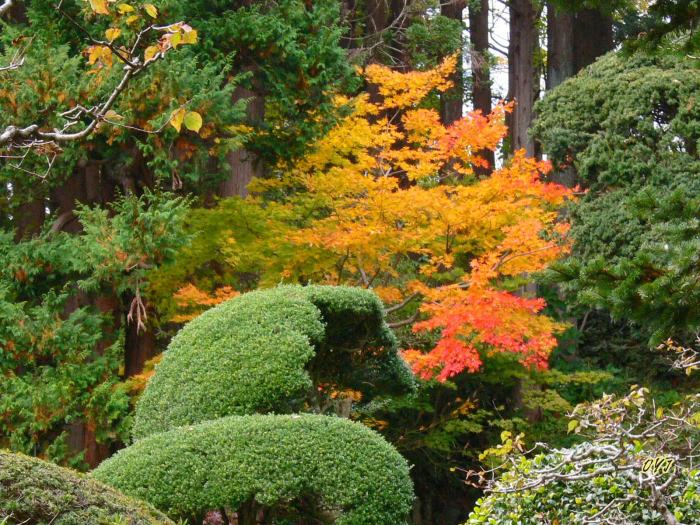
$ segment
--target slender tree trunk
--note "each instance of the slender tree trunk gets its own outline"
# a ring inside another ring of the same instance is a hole
[[[412,0],[390,0],[391,18],[392,27],[391,32],[393,36],[392,45],[389,51],[392,59],[394,68],[401,71],[408,71],[411,66],[405,39],[405,31],[408,26],[408,10]]]
[[[130,377],[139,374],[143,371],[146,361],[154,357],[156,353],[156,342],[155,335],[151,329],[138,331],[136,322],[126,323],[124,362],[124,371],[125,377]]]
[[[462,118],[463,114],[464,92],[464,77],[462,63],[462,54],[464,45],[462,37],[460,35],[460,47],[458,53],[456,68],[450,79],[453,83],[453,87],[442,95],[441,100],[441,119],[444,125],[449,125]],[[465,0],[448,0],[441,5],[441,14],[446,17],[457,21],[463,26],[463,12],[466,6]]]
[[[471,49],[470,54],[470,59],[472,74],[472,100],[474,110],[480,111],[484,115],[490,114],[492,110],[492,94],[489,58],[489,0],[479,0],[478,4],[473,1],[469,3],[469,33]],[[492,170],[495,164],[495,152],[490,150],[484,150],[479,154],[489,162],[489,168],[477,168],[477,174],[481,176],[487,176]]]
[[[248,195],[247,187],[253,178],[262,176],[264,167],[260,159],[254,153],[242,147],[237,150],[228,154],[227,158],[231,171],[230,177],[219,185],[219,193],[220,197],[230,197],[237,196],[244,197]],[[246,110],[248,122],[253,125],[260,123],[264,119],[265,111],[265,102],[264,98],[252,90],[240,86],[235,89],[233,99],[234,103],[241,100],[248,100]]]
[[[366,12],[367,25],[364,37],[371,37],[380,33],[388,26],[390,13],[388,0],[368,0],[365,2],[367,14]]]
[[[531,0],[511,0],[510,5],[509,79],[509,99],[514,100],[516,104],[515,108],[509,119],[511,144],[513,151],[523,148],[529,156],[534,156],[536,152],[534,140],[529,136],[528,131],[533,119],[533,107],[539,90],[537,70],[535,66],[535,54],[538,44],[538,37],[535,25],[538,14]]]
[[[492,94],[489,59],[489,0],[480,0],[480,5],[475,5],[473,1],[469,6],[469,30],[471,49],[472,91],[473,106],[475,110],[480,110],[485,116],[492,111]]]

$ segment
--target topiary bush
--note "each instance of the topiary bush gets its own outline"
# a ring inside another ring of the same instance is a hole
[[[385,323],[382,303],[371,291],[346,287],[314,286],[282,286],[274,289],[248,293],[215,307],[186,325],[173,339],[137,405],[134,430],[135,443],[102,464],[93,475],[131,495],[145,499],[173,517],[200,520],[209,509],[236,509],[243,524],[249,517],[245,509],[264,507],[271,523],[298,523],[282,517],[294,515],[347,525],[395,525],[404,523],[412,504],[413,490],[406,461],[378,434],[361,425],[339,417],[292,412],[319,412],[319,392],[327,383],[361,390],[363,401],[370,401],[384,390],[408,390],[414,387],[413,375],[398,354],[395,337]]]
[[[74,471],[31,457],[0,450],[0,524],[62,525],[174,525],[171,520],[145,503],[134,500],[99,482]]]
[[[315,394],[316,386],[322,382],[339,382],[349,387],[360,387],[360,383],[384,384],[404,389],[413,387],[413,375],[397,354],[395,337],[385,324],[382,303],[372,291],[349,287],[299,286],[281,286],[274,289],[244,294],[207,311],[189,323],[174,337],[137,405],[133,434],[136,439],[177,427],[227,416],[260,413],[290,413],[302,411]]]
[[[384,525],[404,523],[412,502],[412,487],[406,462],[379,434],[358,423],[343,418],[306,414],[302,415],[272,415],[234,416],[154,435],[143,439],[104,462],[94,473],[95,477],[150,502],[172,516],[198,518],[203,510],[223,507],[237,509],[253,498],[266,507],[281,506],[295,499],[309,496],[318,499],[321,515],[332,515],[337,511],[337,525]]]

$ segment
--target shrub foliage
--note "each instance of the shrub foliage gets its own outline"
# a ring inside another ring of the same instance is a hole
[[[124,496],[115,490],[81,474],[29,456],[0,451],[0,523],[30,523],[34,525],[78,525],[89,524],[112,525],[165,525],[174,523],[165,516],[148,505]]]
[[[144,499],[173,517],[200,520],[209,509],[229,509],[239,511],[257,505],[265,507],[273,520],[298,514],[344,525],[381,525],[405,523],[414,496],[406,461],[380,435],[358,423],[338,417],[290,412],[320,411],[320,393],[328,383],[361,389],[360,376],[373,387],[362,390],[360,396],[369,401],[386,386],[405,390],[414,388],[412,374],[397,353],[395,337],[386,325],[381,301],[370,291],[346,287],[286,286],[244,294],[209,310],[185,326],[171,343],[137,406],[134,434],[135,443],[101,464],[93,475],[130,495]]]

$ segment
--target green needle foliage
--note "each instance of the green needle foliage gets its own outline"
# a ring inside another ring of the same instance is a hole
[[[185,240],[180,228],[186,212],[186,202],[168,195],[149,193],[140,198],[130,197],[117,200],[110,209],[83,208],[77,213],[84,233],[77,235],[47,232],[30,240],[15,243],[12,233],[0,231],[0,390],[0,446],[81,467],[81,451],[69,450],[67,425],[84,422],[96,429],[98,443],[109,444],[127,437],[129,418],[129,398],[119,375],[124,358],[120,329],[124,320],[113,316],[99,308],[98,299],[128,302],[133,293],[147,283],[147,271],[167,260]]]
[[[696,60],[671,54],[637,55],[610,54],[552,92],[538,107],[539,118],[533,130],[556,165],[573,163],[588,193],[572,208],[574,250],[571,258],[550,271],[550,279],[563,283],[573,299],[571,304],[607,310],[616,318],[635,321],[653,345],[669,337],[682,338],[700,329],[700,292],[697,269],[699,223],[697,212],[700,196],[700,158],[697,153],[700,142],[700,81]]]

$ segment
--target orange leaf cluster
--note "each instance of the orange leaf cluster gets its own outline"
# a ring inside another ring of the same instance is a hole
[[[185,311],[185,313],[179,313],[171,318],[171,322],[183,323],[195,318],[203,311],[210,307],[214,306],[239,295],[239,293],[228,286],[225,286],[217,289],[211,294],[201,290],[194,285],[190,283],[179,289],[175,294],[174,298],[178,308]]]

